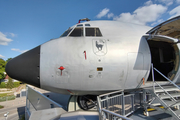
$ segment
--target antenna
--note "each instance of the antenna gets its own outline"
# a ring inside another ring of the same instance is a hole
[[[82,21],[90,21],[90,19],[86,18],[82,18],[84,19],[79,19],[79,20],[78,24],[79,23]]]

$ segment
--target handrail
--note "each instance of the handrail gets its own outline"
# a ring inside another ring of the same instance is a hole
[[[155,92],[155,81],[154,76],[154,72],[153,68],[154,70],[153,64],[151,65],[152,69],[152,73],[153,85],[153,89]]]
[[[156,84],[169,96],[176,102],[176,101],[164,88],[159,84],[155,81],[154,77],[154,73],[153,68],[155,70],[166,79],[176,87],[179,89],[180,89],[175,83],[170,80],[159,71],[155,68],[153,67],[153,63],[152,66],[152,73],[153,85],[154,93],[155,91],[155,84]]]
[[[155,82],[164,92],[168,95],[176,102],[176,100],[164,89],[163,88],[161,85],[156,82]]]
[[[108,93],[104,93],[106,94],[99,95],[99,97],[110,95],[110,94],[114,94],[119,92],[123,92],[123,90],[117,90],[119,91],[115,91]]]
[[[99,96],[97,96],[97,107],[99,114],[100,118],[99,116],[99,120],[101,120],[101,111],[102,113],[101,109],[101,105]]]
[[[154,70],[164,77],[166,79],[172,84],[180,90],[180,87],[178,86],[168,78],[165,76],[159,71],[155,68],[154,69]]]
[[[109,115],[107,116],[103,116],[108,118],[105,119],[107,119],[111,116],[117,118],[122,118],[124,120],[131,120],[133,119],[129,119],[125,116],[127,116],[133,113],[134,111],[134,97],[131,97],[135,95],[133,94],[124,95],[124,91],[123,90],[119,90],[117,91],[112,92],[97,96],[97,107],[99,108],[97,108],[99,112],[99,117],[100,115],[99,120],[100,120],[104,119],[102,114],[102,111],[107,113]],[[111,100],[115,98],[117,98],[119,102],[115,104],[121,105],[122,113],[117,113],[115,112],[113,107],[112,108],[110,111],[109,106],[112,106],[112,104],[114,103],[109,101],[113,101]],[[131,101],[130,102],[132,103],[127,103],[127,104],[131,104],[131,112],[127,111],[127,114],[125,108],[125,103],[126,105],[125,101],[124,101],[126,97],[130,97]],[[111,104],[109,103],[113,103]]]
[[[130,118],[128,118],[126,117],[115,113],[105,109],[100,109],[105,112],[113,115],[119,118],[121,118],[127,120],[134,120]]]

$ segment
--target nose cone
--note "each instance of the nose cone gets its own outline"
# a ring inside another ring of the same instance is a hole
[[[6,72],[10,77],[23,82],[39,87],[40,87],[40,78],[39,74],[40,72],[39,68],[40,64],[40,46],[37,47],[22,54],[16,57],[11,60],[6,64],[6,69],[5,67]]]

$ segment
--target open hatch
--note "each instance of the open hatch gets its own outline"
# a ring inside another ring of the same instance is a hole
[[[152,62],[154,67],[162,73],[171,80],[174,78],[178,70],[179,66],[179,49],[177,45],[179,43],[180,35],[180,16],[173,18],[164,22],[148,31],[146,34],[149,34],[147,40],[151,53],[151,62]],[[166,81],[159,73],[155,72],[154,75],[156,81]],[[148,81],[152,80],[151,75],[150,73],[148,80]]]

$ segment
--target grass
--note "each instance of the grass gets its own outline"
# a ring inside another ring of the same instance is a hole
[[[11,100],[13,100],[17,97],[15,97],[13,92],[14,91],[10,92],[12,90],[6,89],[8,90],[1,90],[0,88],[0,92],[1,91],[4,93],[0,93],[0,102]],[[20,85],[19,83],[18,87]],[[14,89],[16,89],[15,87]],[[24,86],[25,86],[25,85],[24,84]],[[7,93],[6,94],[6,92],[7,92]]]
[[[13,92],[9,93],[1,93],[0,96],[0,102],[6,101],[9,100],[14,100],[15,99],[15,95],[14,97]]]
[[[1,109],[5,107],[0,105],[0,109]]]
[[[8,96],[0,97],[0,102],[11,100],[14,100],[16,98],[13,94],[12,96]]]
[[[5,89],[1,88],[3,89],[0,88],[0,92],[12,91],[9,89]]]
[[[13,92],[9,93],[2,93],[1,92],[0,97],[11,96],[13,95]]]
[[[25,120],[25,114],[24,114],[22,115],[21,115],[19,120]]]

